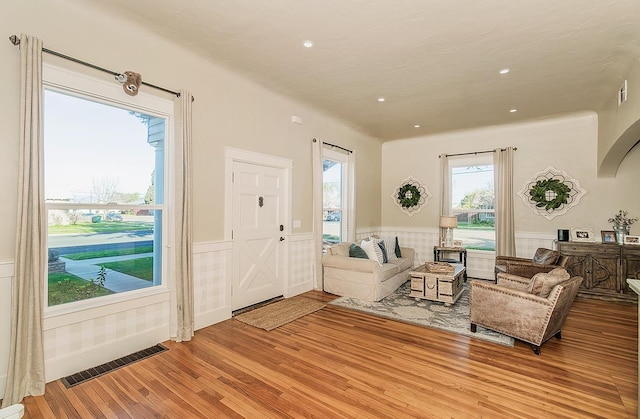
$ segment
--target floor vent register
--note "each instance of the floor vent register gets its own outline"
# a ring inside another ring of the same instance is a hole
[[[158,344],[153,346],[125,356],[106,363],[74,374],[61,379],[66,388],[69,388],[82,383],[120,368],[168,350],[165,346]]]

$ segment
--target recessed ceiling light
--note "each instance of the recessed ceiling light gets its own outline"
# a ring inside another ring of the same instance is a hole
[[[313,41],[309,40],[305,40],[303,43],[303,45],[305,48],[309,48],[313,47],[314,44]]]
[[[419,124],[415,124],[414,127],[415,128],[420,128],[420,125]]]
[[[508,68],[504,68],[499,71],[499,74],[504,75],[510,72],[510,69]]]
[[[518,110],[514,108],[515,109],[510,109],[509,111],[510,113],[514,113],[518,111]]]
[[[378,100],[378,102],[384,102],[385,100],[385,98],[384,97],[380,97],[376,100]]]

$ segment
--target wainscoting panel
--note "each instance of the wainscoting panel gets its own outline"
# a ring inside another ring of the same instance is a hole
[[[227,319],[231,318],[232,246],[232,242],[217,242],[215,243],[203,243],[194,245],[194,254],[193,258],[194,270],[194,300],[195,326],[196,330]]]
[[[149,297],[136,302],[119,303],[111,305],[111,314],[92,316],[91,311],[101,309],[92,309],[64,316],[67,320],[63,322],[55,318],[45,318],[44,325],[45,368],[46,380],[48,382],[129,354],[169,339],[169,303],[168,294],[163,298]],[[122,309],[136,304],[137,307]],[[75,317],[75,321],[68,320]]]
[[[11,317],[12,283],[14,271],[14,265],[11,261],[4,263],[0,263],[0,398],[3,395],[5,390],[8,367],[11,321]]]
[[[297,235],[288,236],[289,271],[288,272],[288,283],[285,288],[285,297],[291,297],[313,289],[314,287],[314,269],[315,261],[314,234],[301,234]]]

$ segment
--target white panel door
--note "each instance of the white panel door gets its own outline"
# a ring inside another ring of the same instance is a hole
[[[284,234],[282,230],[285,216],[284,208],[285,194],[284,169],[239,162],[233,162],[232,206],[233,210],[233,264],[232,309],[235,310],[279,296],[283,295],[285,279],[284,273]]]

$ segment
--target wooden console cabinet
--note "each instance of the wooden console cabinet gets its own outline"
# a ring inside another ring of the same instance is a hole
[[[640,246],[628,245],[620,245],[613,243],[563,242],[558,242],[558,249],[561,254],[568,257],[567,269],[572,276],[582,276],[583,280],[578,294],[586,297],[624,301],[637,301],[637,294],[630,290],[626,281],[627,278],[640,279]]]

